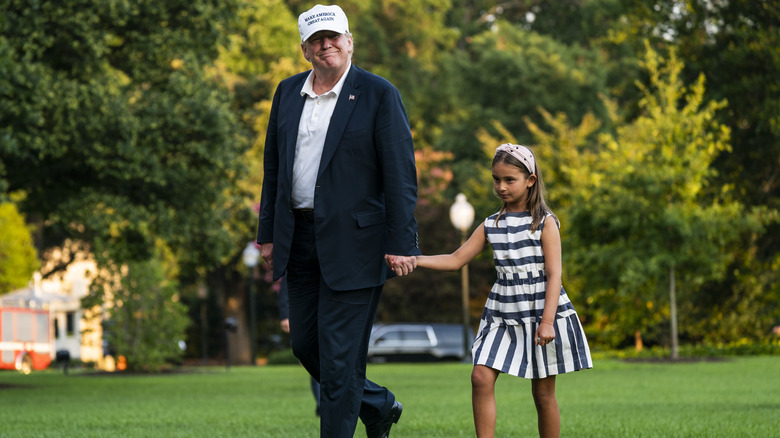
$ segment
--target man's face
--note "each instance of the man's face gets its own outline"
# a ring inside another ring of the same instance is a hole
[[[315,71],[340,71],[347,67],[353,48],[353,40],[351,35],[341,34],[331,31],[320,31],[311,36],[308,40],[301,45],[304,55],[307,60],[311,62]]]

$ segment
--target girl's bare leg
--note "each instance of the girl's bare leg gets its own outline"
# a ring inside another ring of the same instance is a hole
[[[560,434],[560,414],[555,393],[555,375],[542,379],[536,379],[532,380],[532,392],[534,401],[537,411],[539,436],[542,438],[558,438]]]
[[[472,389],[472,395],[473,413],[477,438],[493,438],[495,433],[496,417],[495,384],[499,371],[490,368],[482,365],[475,365],[471,375]]]

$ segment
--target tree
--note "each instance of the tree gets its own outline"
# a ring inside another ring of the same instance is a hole
[[[780,65],[775,49],[780,41],[780,8],[776,2],[727,0],[714,2],[706,0],[681,1],[669,0],[646,2],[623,0],[623,4],[628,12],[618,39],[612,42],[637,47],[647,38],[654,44],[676,46],[680,57],[686,63],[682,74],[687,82],[693,80],[700,74],[705,74],[708,82],[705,99],[716,101],[726,99],[729,103],[728,109],[717,114],[718,121],[731,129],[731,150],[719,156],[713,164],[725,175],[741,181],[737,194],[750,205],[769,205],[777,207],[779,181],[777,159],[780,154],[780,126],[777,107],[780,100],[780,86],[777,81]],[[777,248],[774,232],[766,236],[759,245]]]
[[[228,255],[234,244],[229,228],[224,226],[233,213],[231,206],[239,204],[236,178],[244,172],[240,159],[247,142],[228,104],[230,95],[205,73],[203,67],[215,57],[223,26],[231,17],[235,2],[200,0],[182,3],[145,1],[128,4],[109,1],[28,2],[5,0],[1,22],[0,55],[4,60],[0,91],[6,104],[0,107],[2,176],[8,191],[24,193],[19,207],[38,228],[36,245],[42,250],[60,245],[68,239],[92,244],[100,240],[115,260],[141,260],[151,257],[154,239],[162,237],[179,257],[185,274],[199,266],[216,265]]]
[[[704,76],[688,88],[680,80],[682,65],[672,49],[666,61],[647,44],[647,53],[642,65],[650,75],[650,86],[639,85],[644,97],[640,104],[643,114],[631,123],[618,128],[616,136],[603,138],[605,149],[597,154],[598,160],[587,185],[580,191],[571,208],[571,220],[579,264],[590,270],[588,285],[595,290],[591,299],[611,298],[625,305],[613,311],[617,313],[633,307],[637,316],[648,310],[659,311],[671,322],[672,357],[677,358],[676,307],[676,284],[693,291],[708,280],[723,278],[733,255],[727,248],[746,234],[762,229],[760,212],[745,211],[741,203],[732,198],[727,186],[712,190],[717,174],[711,164],[719,153],[728,149],[729,129],[714,121],[714,114],[725,107],[725,102],[704,102]],[[658,305],[664,301],[658,293],[669,283],[667,305]],[[600,302],[602,309],[611,309],[609,304]]]
[[[3,236],[0,240],[0,295],[7,292],[23,287],[29,283],[33,273],[38,269],[40,264],[32,240],[29,228],[25,223],[23,216],[18,211],[14,203],[4,202],[0,204],[0,230],[3,230]]]
[[[612,89],[621,90],[621,100],[627,114],[639,114],[630,87],[637,76],[630,64],[647,38],[653,47],[676,47],[678,55],[686,64],[680,75],[685,83],[692,82],[703,73],[708,80],[704,101],[728,101],[728,107],[714,115],[716,121],[730,128],[730,149],[720,153],[712,163],[724,185],[730,185],[731,193],[744,204],[747,210],[758,208],[769,212],[778,210],[778,181],[780,134],[777,109],[780,101],[780,89],[777,79],[780,68],[775,48],[780,40],[780,10],[776,2],[766,1],[751,2],[731,0],[713,2],[704,0],[682,2],[671,0],[648,2],[622,0],[626,12],[622,20],[614,22],[608,37],[601,40],[601,47],[609,54]],[[733,261],[724,279],[707,283],[707,297],[694,308],[699,333],[693,339],[719,342],[766,337],[780,316],[780,290],[776,266],[780,257],[778,241],[780,222],[768,218],[764,230],[729,249],[733,254]],[[719,184],[712,184],[711,189],[718,190]],[[732,309],[741,308],[738,316]]]
[[[452,167],[458,182],[480,177],[474,170],[474,162],[481,163],[484,159],[484,152],[477,134],[485,131],[493,137],[508,139],[502,129],[518,142],[525,143],[533,138],[522,118],[527,117],[539,124],[545,123],[536,109],[540,107],[553,113],[561,112],[576,124],[589,112],[608,122],[608,115],[600,95],[606,94],[606,77],[598,53],[575,46],[566,46],[549,37],[515,27],[509,23],[497,21],[493,29],[475,36],[471,39],[466,51],[452,55],[453,71],[460,71],[451,93],[457,96],[457,105],[440,119],[444,130],[437,148],[453,152],[456,161]],[[459,188],[471,198],[476,199],[466,188]],[[489,185],[490,178],[483,182]]]
[[[246,171],[244,152],[252,142],[233,108],[230,91],[215,76],[211,66],[233,23],[240,0],[172,2],[145,0],[133,2],[70,0],[64,2],[0,0],[3,12],[0,16],[0,94],[4,103],[0,109],[0,187],[9,192],[21,194],[20,208],[35,227],[36,246],[44,255],[48,249],[71,245],[96,256],[103,274],[151,270],[157,243],[161,239],[177,260],[183,291],[211,271],[234,263],[251,227],[252,213],[239,183]],[[158,317],[176,325],[176,312],[160,312]],[[48,276],[68,266],[67,258],[43,275]],[[170,297],[170,285],[156,297]]]
[[[92,312],[92,316],[102,317],[104,321],[104,336],[116,358],[123,355],[127,361],[127,369],[131,371],[159,371],[182,356],[183,352],[179,344],[185,337],[185,331],[189,323],[186,308],[179,298],[172,256],[160,245],[150,260],[134,261],[121,265],[114,263],[110,260],[102,260],[100,265],[109,272],[97,278],[90,289],[90,293],[83,301],[85,309]]]

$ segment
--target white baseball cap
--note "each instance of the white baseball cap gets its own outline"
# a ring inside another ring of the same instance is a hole
[[[340,34],[349,33],[348,20],[342,9],[336,5],[324,6],[318,4],[308,11],[301,14],[298,19],[298,25],[301,38],[301,42],[305,42],[310,36],[319,31],[327,30],[336,32]]]

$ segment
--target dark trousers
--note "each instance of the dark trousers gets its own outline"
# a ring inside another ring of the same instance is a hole
[[[381,294],[382,287],[343,291],[332,290],[325,284],[321,275],[315,244],[313,223],[299,217],[296,221],[295,230],[287,272],[290,330],[293,352],[310,374],[320,382],[320,409],[321,437],[334,438],[352,438],[359,418],[368,425],[378,422],[389,412],[395,400],[394,395],[388,390],[366,379],[366,362],[368,342]]]

